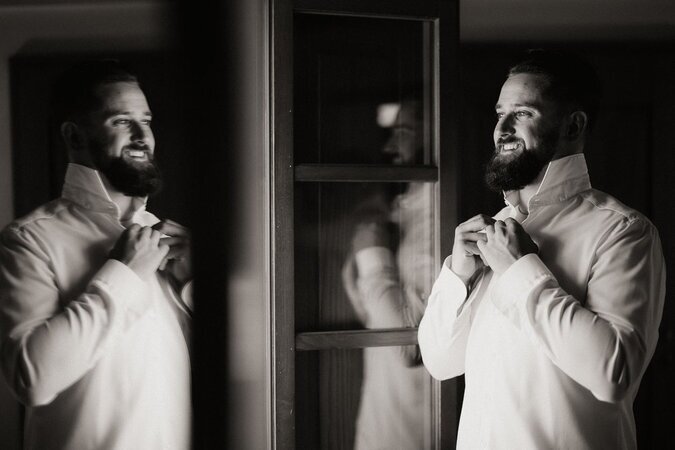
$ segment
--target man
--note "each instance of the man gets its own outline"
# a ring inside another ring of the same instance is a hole
[[[525,449],[631,449],[637,447],[632,406],[640,381],[656,346],[665,293],[665,270],[660,241],[656,230],[646,218],[604,193],[591,188],[583,152],[586,136],[595,114],[599,85],[593,69],[569,54],[534,51],[510,70],[496,105],[497,121],[494,133],[495,152],[487,167],[488,186],[503,191],[507,205],[493,218],[481,214],[457,226],[452,255],[446,259],[431,294],[419,330],[419,342],[425,367],[439,380],[465,374],[466,387],[459,428],[458,448]]]
[[[432,211],[433,187],[432,183],[409,183],[401,194],[392,200],[382,195],[365,201],[358,216],[365,217],[357,224],[352,240],[352,248],[342,273],[344,286],[353,307],[365,328],[373,329],[415,327],[419,324],[434,275]],[[429,447],[425,439],[431,420],[425,413],[428,408],[431,387],[428,375],[422,366],[418,346],[410,346],[369,348],[364,349],[363,378],[356,428],[354,450],[393,449],[418,450]],[[407,100],[397,104],[384,104],[396,111],[393,122],[385,125],[391,129],[391,136],[382,149],[383,153],[391,157],[394,164],[416,164],[422,159],[424,149],[422,109],[419,101]],[[381,107],[382,113],[388,109]]]
[[[83,64],[66,73],[56,90],[61,133],[70,158],[61,198],[44,205],[8,226],[0,237],[0,342],[2,370],[9,385],[26,408],[25,448],[36,449],[187,449],[190,445],[190,369],[188,347],[190,257],[188,232],[172,221],[161,221],[145,210],[146,198],[159,188],[161,180],[154,159],[155,142],[151,128],[151,112],[137,79],[111,60]]]

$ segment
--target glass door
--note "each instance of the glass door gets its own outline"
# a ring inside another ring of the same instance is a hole
[[[277,353],[276,390],[276,443],[283,448],[362,449],[383,448],[428,449],[444,446],[443,431],[450,436],[456,419],[455,385],[445,388],[450,394],[443,399],[441,383],[434,382],[423,367],[417,345],[417,327],[448,242],[445,230],[452,230],[456,204],[453,192],[453,116],[442,108],[454,78],[441,82],[441,43],[452,36],[454,2],[433,2],[412,6],[395,2],[383,9],[361,3],[300,1],[287,8],[286,23],[293,36],[277,48],[292,58],[292,72],[275,78],[293,83],[291,93],[278,84],[278,98],[286,98],[288,108],[275,107],[277,142],[275,160],[278,177],[276,210],[275,333]],[[292,135],[279,129],[285,122]],[[275,73],[282,61],[275,57]]]

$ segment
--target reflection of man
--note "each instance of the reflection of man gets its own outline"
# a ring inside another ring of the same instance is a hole
[[[186,337],[189,313],[180,295],[190,278],[188,234],[184,228],[170,221],[162,222],[145,210],[146,197],[156,191],[161,183],[155,161],[150,109],[136,79],[111,60],[80,65],[66,74],[56,90],[62,121],[61,130],[71,161],[67,171],[62,197],[41,207],[7,227],[0,237],[0,329],[2,370],[9,384],[26,409],[25,447],[39,449],[187,449],[190,444],[190,367]]]
[[[431,213],[431,184],[412,183],[390,204],[383,204],[370,210],[379,211],[357,225],[352,242],[353,253],[343,271],[344,285],[356,312],[366,328],[416,327],[421,318],[426,298],[431,286],[433,273]],[[425,408],[428,404],[428,376],[420,364],[419,349],[415,346],[364,348],[364,373],[355,440],[355,449],[425,449]],[[392,135],[382,151],[392,157],[395,164],[413,164],[418,160],[423,147],[420,108],[415,102],[405,102],[397,106],[396,120],[391,129]],[[399,232],[392,237],[392,228]]]
[[[444,380],[465,373],[466,386],[458,438],[458,448],[551,449],[620,449],[637,447],[632,406],[640,380],[655,349],[664,300],[665,270],[659,237],[653,225],[644,217],[608,195],[591,188],[583,152],[587,130],[594,117],[599,83],[592,69],[571,55],[534,51],[511,69],[496,104],[495,152],[487,168],[487,183],[494,189],[504,191],[507,206],[493,218],[481,214],[456,227],[453,254],[446,261],[432,291],[418,334],[424,363],[434,377]]]

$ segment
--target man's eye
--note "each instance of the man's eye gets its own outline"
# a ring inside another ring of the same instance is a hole
[[[148,119],[144,119],[146,120],[142,120],[141,122],[143,125],[150,126],[152,122],[152,120]]]
[[[516,115],[518,118],[527,118],[532,116],[532,114],[528,111],[518,111],[517,110]]]
[[[502,112],[497,112],[496,115],[496,117],[498,120],[504,117],[504,113]]]
[[[129,125],[130,124],[130,120],[128,119],[116,119],[113,121],[113,125],[118,126],[118,125],[121,126]]]

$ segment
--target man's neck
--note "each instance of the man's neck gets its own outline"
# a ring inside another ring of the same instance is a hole
[[[529,184],[524,187],[518,191],[518,199],[519,199],[517,208],[525,215],[529,215],[529,201],[538,191],[547,169],[549,165],[546,165],[540,172],[536,178]]]
[[[118,207],[120,214],[120,222],[124,223],[130,220],[138,208],[139,200],[135,197],[128,196],[119,191],[111,185],[107,178],[100,171],[99,173],[102,181],[111,199]]]

